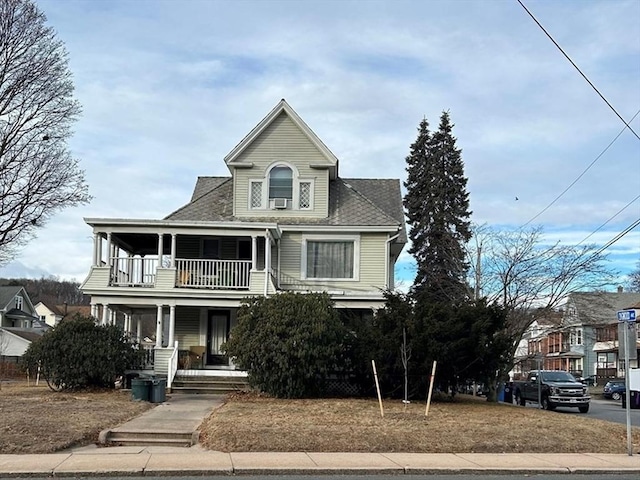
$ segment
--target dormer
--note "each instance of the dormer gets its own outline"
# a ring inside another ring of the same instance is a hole
[[[234,216],[239,217],[303,217],[324,218],[328,216],[329,196],[329,183],[338,176],[338,160],[333,154],[287,103],[283,98],[275,107],[224,159],[234,178]]]

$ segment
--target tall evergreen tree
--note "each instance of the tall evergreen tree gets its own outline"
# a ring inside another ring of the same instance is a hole
[[[465,259],[464,244],[471,238],[469,202],[461,151],[456,146],[456,139],[452,134],[453,125],[447,112],[442,112],[438,131],[431,133],[427,120],[423,119],[418,128],[418,137],[410,148],[410,154],[406,159],[408,176],[405,186],[407,190],[404,201],[410,227],[409,236],[412,242],[411,252],[417,261],[417,275],[413,287],[413,294],[418,300],[432,303],[459,304],[469,296],[465,280],[468,265]]]

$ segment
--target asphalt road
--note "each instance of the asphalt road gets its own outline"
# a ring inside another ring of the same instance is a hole
[[[595,418],[616,423],[626,424],[626,409],[623,409],[620,401],[592,398],[589,412],[586,414],[579,413],[577,408],[559,407],[553,410],[560,414],[564,414],[586,416],[589,418]],[[630,409],[632,426],[640,427],[640,409]],[[527,408],[538,408],[537,403],[527,403]]]

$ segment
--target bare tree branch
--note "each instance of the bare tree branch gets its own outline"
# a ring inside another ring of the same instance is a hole
[[[77,101],[73,99],[73,84],[68,65],[67,53],[62,42],[56,39],[53,29],[45,25],[46,18],[30,0],[0,0],[0,265],[11,259],[17,249],[29,241],[51,216],[63,209],[87,203],[90,199],[83,172],[68,150],[67,142],[71,136],[71,126],[77,119],[81,110]]]

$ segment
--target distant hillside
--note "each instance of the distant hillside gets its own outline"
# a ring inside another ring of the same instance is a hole
[[[17,286],[24,286],[30,298],[34,305],[41,301],[49,305],[61,305],[65,303],[69,305],[90,305],[90,300],[88,296],[84,296],[80,290],[80,284],[77,282],[61,281],[54,277],[42,278],[38,279],[24,278],[0,278],[0,285]]]

